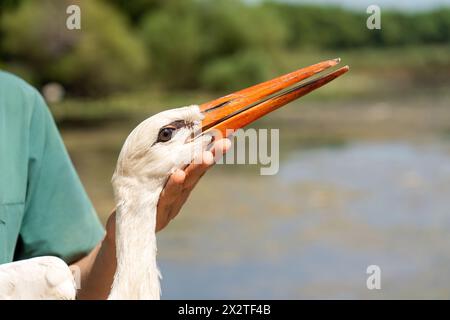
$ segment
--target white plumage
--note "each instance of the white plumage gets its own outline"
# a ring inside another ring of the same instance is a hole
[[[11,299],[15,300],[22,299],[58,299],[71,300],[75,299],[76,293],[76,285],[71,271],[66,263],[62,260],[56,257],[48,256],[44,256],[0,265],[0,299]]]
[[[175,169],[183,167],[200,154],[206,145],[210,144],[211,138],[206,136],[190,141],[194,131],[199,130],[203,116],[197,105],[162,112],[147,119],[135,128],[128,137],[121,151],[112,181],[116,203],[116,244],[117,268],[109,299],[160,299],[160,275],[156,262],[156,254],[157,250],[155,233],[157,204],[162,190],[169,176]],[[169,141],[159,141],[159,136],[163,128],[175,128]]]

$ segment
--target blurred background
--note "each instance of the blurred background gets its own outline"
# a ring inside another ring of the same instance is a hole
[[[349,73],[329,85],[257,122],[254,126],[280,129],[281,160],[279,173],[274,176],[260,176],[258,165],[217,166],[203,178],[180,215],[159,237],[159,261],[163,275],[163,298],[450,298],[450,286],[450,124],[450,0],[408,1],[381,0],[381,30],[369,30],[366,26],[368,1],[336,1],[140,0],[64,0],[0,0],[0,68],[15,73],[37,87],[44,95],[58,124],[72,159],[101,219],[105,221],[113,206],[110,180],[121,145],[132,128],[145,118],[164,109],[204,102],[220,95],[326,59],[339,57],[352,68]],[[66,7],[75,3],[81,7],[81,30],[66,30]],[[366,268],[373,264],[381,267],[381,290],[368,290]]]

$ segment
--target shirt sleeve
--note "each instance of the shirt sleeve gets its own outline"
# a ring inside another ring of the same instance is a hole
[[[36,91],[30,124],[29,141],[28,179],[25,203],[25,210],[15,254],[15,259],[23,259],[45,255],[57,256],[69,263],[81,258],[94,248],[104,238],[104,230],[72,164],[52,117],[42,97]]]

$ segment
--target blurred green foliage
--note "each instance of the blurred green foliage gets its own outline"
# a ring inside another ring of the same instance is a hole
[[[6,59],[10,60],[9,67],[20,74],[26,69],[24,77],[33,83],[40,84],[51,81],[61,82],[71,93],[92,95],[108,93],[120,89],[130,88],[142,80],[149,61],[141,41],[127,25],[126,21],[119,11],[101,1],[84,1],[82,5],[82,31],[72,31],[65,28],[66,18],[65,10],[70,2],[64,1],[44,0],[40,1],[24,1],[18,9],[3,15],[1,24],[3,32],[2,49],[5,54]]]
[[[196,88],[206,83],[201,80],[206,78],[215,81],[212,85],[204,88],[230,88],[235,85],[228,81],[221,81],[214,75],[235,75],[240,74],[243,78],[251,81],[263,79],[254,76],[258,74],[264,75],[264,71],[255,71],[255,67],[264,69],[267,59],[256,59],[253,63],[246,54],[250,50],[262,52],[258,55],[280,49],[283,45],[284,27],[277,17],[269,10],[260,6],[254,7],[248,7],[239,1],[235,0],[222,0],[201,2],[191,0],[180,2],[168,2],[158,10],[152,11],[143,17],[141,24],[142,39],[146,45],[150,59],[156,61],[153,69],[160,81],[170,88]],[[239,65],[232,65],[235,61]]]
[[[271,75],[271,61],[263,51],[258,51],[254,51],[240,52],[231,56],[215,60],[208,64],[202,73],[200,78],[202,88],[209,90],[217,91],[225,88],[228,90],[236,90],[241,89],[250,84],[254,84],[260,82],[265,79],[269,79]]]
[[[382,30],[367,30],[366,25],[367,14],[335,7],[302,6],[288,3],[268,1],[249,3],[239,0],[133,0],[88,1],[66,0],[9,0],[2,3],[0,30],[0,66],[18,74],[39,87],[50,81],[58,81],[73,95],[92,96],[109,94],[121,90],[152,85],[159,88],[178,89],[232,90],[261,81],[302,61],[300,56],[297,63],[291,63],[284,60],[290,53],[304,55],[308,52],[323,52],[372,48],[393,48],[429,45],[441,45],[445,47],[450,43],[450,8],[442,8],[434,11],[410,13],[382,10]],[[66,7],[74,3],[80,5],[82,14],[82,29],[75,31],[65,29]],[[433,59],[447,64],[449,59]]]

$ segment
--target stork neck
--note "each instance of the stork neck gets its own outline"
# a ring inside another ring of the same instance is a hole
[[[110,296],[109,299],[159,299],[160,295],[160,284],[159,282],[160,274],[156,264],[156,255],[157,251],[155,230],[156,222],[157,205],[162,186],[156,186],[152,189],[147,185],[137,185],[116,190],[117,205],[116,212],[116,246],[117,268]]]

